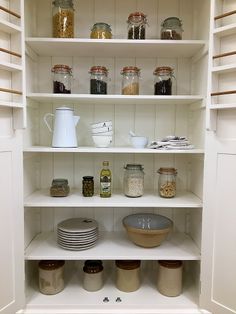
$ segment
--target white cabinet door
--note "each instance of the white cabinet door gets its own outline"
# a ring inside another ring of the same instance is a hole
[[[201,306],[216,314],[229,314],[236,313],[236,132],[235,120],[233,121],[233,117],[235,118],[235,112],[233,112],[231,117],[229,113],[220,115],[221,117],[225,116],[224,124],[218,120],[219,126],[216,133],[213,132],[208,134],[206,144],[207,149],[206,154],[204,191],[203,236],[202,264],[201,281]]]
[[[24,267],[23,244],[23,224],[22,181],[22,145],[21,136],[14,135],[9,137],[0,137],[0,246],[1,250],[0,265],[0,314],[13,314],[24,305]]]

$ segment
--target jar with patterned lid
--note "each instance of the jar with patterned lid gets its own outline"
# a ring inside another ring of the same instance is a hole
[[[140,12],[134,12],[129,15],[127,23],[128,23],[128,39],[145,39],[145,34],[147,21],[146,16],[144,13]]]
[[[157,67],[154,72],[154,95],[172,95],[172,79],[175,78],[173,74],[173,70],[171,67],[165,66],[161,66],[163,67]]]
[[[89,72],[90,74],[90,94],[107,94],[107,88],[108,72],[107,68],[104,66],[92,66]]]
[[[125,95],[139,95],[139,84],[140,70],[138,67],[132,66],[127,66],[123,68],[121,72],[122,76],[122,94]]]
[[[72,70],[69,66],[60,64],[57,64],[56,66],[55,64],[51,71],[53,74],[53,93],[71,94],[71,86]]]
[[[112,37],[112,33],[111,26],[109,24],[101,22],[97,23],[95,23],[92,28],[90,36],[91,39],[111,39]]]
[[[102,261],[98,260],[89,260],[85,261],[83,269],[84,274],[83,281],[83,286],[85,290],[90,291],[96,291],[100,290],[103,286],[103,268]]]
[[[116,287],[120,290],[126,292],[131,292],[135,291],[139,289],[141,284],[140,273],[140,269],[141,261],[139,260],[117,260],[115,261],[116,267]]]
[[[158,185],[159,195],[162,197],[167,198],[171,198],[175,196],[176,194],[176,180],[177,170],[174,168],[162,167],[158,170],[159,176]]]
[[[123,184],[124,188],[124,194],[129,197],[139,197],[143,195],[144,187],[144,177],[143,166],[140,164],[128,164],[123,168],[125,169],[124,176],[124,180]]]
[[[53,37],[58,38],[74,38],[74,14],[73,1],[71,0],[54,0],[53,3]]]

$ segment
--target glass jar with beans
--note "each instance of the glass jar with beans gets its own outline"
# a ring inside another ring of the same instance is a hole
[[[57,93],[70,94],[71,92],[71,86],[72,70],[69,66],[65,65],[58,64],[53,67],[51,71],[54,74],[53,79],[53,93]]]
[[[108,72],[107,68],[103,66],[92,66],[89,72],[90,74],[90,94],[107,94],[107,88]]]
[[[74,14],[73,1],[71,0],[54,0],[53,3],[53,37],[58,38],[73,38],[74,36]]]
[[[124,194],[129,197],[139,197],[143,195],[144,189],[144,177],[143,166],[139,164],[127,164],[124,168],[125,170],[123,183],[124,189]]]
[[[161,66],[163,67],[157,67],[154,72],[154,95],[172,95],[172,84],[173,78],[175,78],[173,74],[173,70],[171,67],[165,66]]]
[[[129,15],[127,23],[128,23],[128,39],[145,39],[145,35],[146,27],[147,22],[146,15],[141,12],[134,12]]]

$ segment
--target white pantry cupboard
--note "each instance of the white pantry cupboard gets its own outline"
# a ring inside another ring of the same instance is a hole
[[[0,121],[1,217],[0,221],[1,251],[0,314],[26,313],[30,314],[73,313],[136,313],[190,314],[199,313],[228,314],[236,313],[236,303],[235,264],[236,260],[234,219],[235,215],[234,180],[236,173],[236,144],[235,139],[236,101],[234,92],[236,76],[236,59],[233,53],[223,58],[216,55],[235,51],[236,28],[235,13],[214,20],[215,16],[236,10],[236,0],[74,0],[75,12],[75,39],[52,39],[52,13],[50,0],[0,0],[0,83]],[[144,249],[133,245],[127,238],[122,225],[122,217],[135,212],[151,212],[163,214],[174,221],[174,230],[168,239],[158,248]],[[62,250],[56,245],[55,232],[57,223],[63,219],[80,216],[95,218],[99,223],[101,236],[97,245],[93,249],[77,252]],[[77,131],[79,147],[75,149],[51,149],[51,137],[43,122],[43,115],[62,105],[71,106],[81,118]],[[156,289],[156,266],[159,259],[184,260],[184,281],[183,292],[179,297],[171,298],[162,296]],[[37,277],[37,262],[42,259],[66,259],[66,286],[62,292],[53,296],[46,296],[38,292]],[[171,134],[186,135],[195,146],[193,150],[164,152],[147,149],[134,150],[130,145],[128,135],[130,129],[146,135],[152,140]],[[115,288],[114,263],[116,259],[142,259],[142,284],[139,290],[133,293],[123,293]],[[145,195],[139,199],[129,199],[122,194],[123,165],[132,162],[144,164],[145,174]],[[82,288],[82,266],[85,259],[102,259],[105,267],[105,283],[103,289],[92,294]],[[178,192],[175,198],[167,200],[158,197],[156,172],[160,166],[175,166],[178,170],[177,184]],[[174,68],[176,80],[173,96],[153,96],[153,70],[160,65],[168,65]],[[89,131],[89,123],[111,118],[115,128],[113,146],[107,149],[94,148]],[[72,95],[52,95],[51,67],[58,63],[70,65],[73,69]],[[121,96],[121,78],[120,71],[126,64],[141,67],[140,96]],[[128,41],[126,20],[130,12],[141,11],[148,15],[148,23],[146,41]],[[109,70],[108,95],[89,95],[89,68],[94,65],[105,65]],[[182,41],[160,41],[160,24],[168,16],[179,16],[183,22],[184,32]],[[113,178],[113,196],[108,200],[98,197],[98,176],[102,161],[106,159],[110,161]],[[67,177],[73,192],[68,198],[56,199],[49,197],[48,190],[53,177]],[[91,26],[98,21],[105,21],[112,26],[113,40],[89,40]],[[91,198],[82,198],[81,193],[82,175],[94,175],[96,195]],[[214,97],[211,93],[231,91]],[[110,302],[102,302],[106,296]],[[121,297],[121,302],[116,302],[117,297]]]

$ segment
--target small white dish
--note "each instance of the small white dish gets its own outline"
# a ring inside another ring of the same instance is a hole
[[[95,146],[99,148],[104,148],[109,147],[109,146],[112,142],[112,137],[110,134],[109,136],[105,135],[104,136],[100,135],[94,135],[92,136]]]

